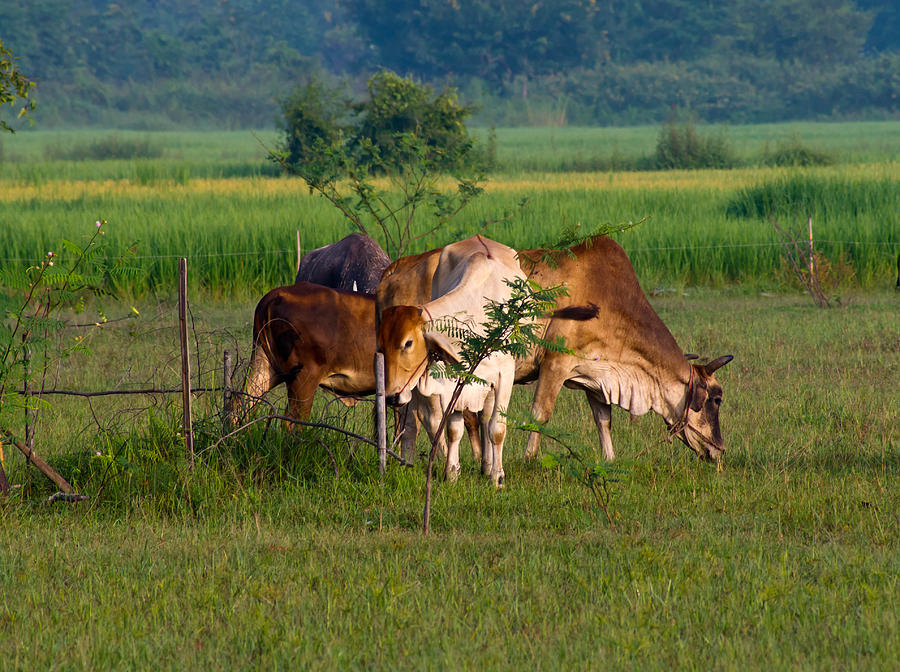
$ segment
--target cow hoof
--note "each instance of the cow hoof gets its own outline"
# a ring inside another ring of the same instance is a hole
[[[458,480],[461,470],[460,465],[455,465],[453,466],[448,466],[445,472],[445,478],[448,483],[454,483]]]
[[[497,477],[494,480],[495,487],[499,490],[503,488],[504,484],[504,475],[502,474]]]

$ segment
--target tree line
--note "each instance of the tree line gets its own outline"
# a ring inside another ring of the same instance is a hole
[[[689,109],[702,120],[739,122],[808,118],[883,118],[896,116],[900,105],[900,5],[890,0],[735,0],[727,4],[690,0],[538,0],[532,3],[503,0],[398,0],[386,6],[375,0],[140,0],[122,4],[103,0],[0,0],[0,39],[18,57],[21,70],[36,81],[37,122],[53,125],[106,125],[159,128],[204,124],[222,128],[270,125],[277,119],[280,102],[312,77],[325,81],[346,80],[349,94],[362,93],[370,75],[383,67],[433,85],[457,87],[464,100],[480,107],[473,120],[485,123],[625,123],[661,121],[673,107]]]

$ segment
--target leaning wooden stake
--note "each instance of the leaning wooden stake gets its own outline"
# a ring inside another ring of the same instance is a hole
[[[386,467],[387,441],[386,422],[385,373],[384,364],[384,355],[380,352],[376,352],[374,359],[374,372],[376,384],[375,419],[376,439],[378,454],[380,475],[384,475]]]
[[[74,492],[72,486],[47,463],[35,453],[33,449],[29,449],[24,443],[14,438],[11,434],[4,432],[6,441],[12,444],[22,452],[26,459],[35,466],[51,480],[53,481],[62,492],[70,494]]]
[[[190,372],[189,352],[187,334],[187,262],[186,258],[179,258],[179,322],[182,368],[182,394],[184,414],[184,427],[185,445],[190,467],[192,470],[194,462],[192,427]]]

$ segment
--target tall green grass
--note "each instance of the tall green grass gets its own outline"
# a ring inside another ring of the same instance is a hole
[[[481,223],[515,211],[524,195],[530,202],[510,220],[492,224],[486,234],[515,247],[529,248],[555,241],[566,227],[580,223],[584,228],[647,219],[641,225],[618,236],[648,289],[689,285],[720,286],[740,283],[755,289],[778,288],[773,274],[781,260],[780,241],[769,218],[792,230],[803,226],[812,214],[818,249],[828,258],[846,255],[863,287],[885,286],[895,280],[894,264],[900,239],[900,192],[889,178],[845,179],[838,172],[830,176],[822,174],[762,177],[758,185],[729,192],[699,187],[679,189],[626,188],[511,190],[484,194],[464,211],[449,229],[417,242],[413,252],[481,231]],[[0,250],[3,264],[25,267],[59,245],[60,238],[76,239],[89,233],[94,219],[105,218],[110,222],[106,235],[119,247],[137,242],[136,273],[126,290],[136,295],[174,291],[178,256],[189,257],[192,286],[217,294],[258,295],[274,286],[291,282],[296,261],[296,231],[300,231],[304,251],[333,242],[351,231],[338,212],[322,199],[308,193],[298,181],[296,192],[255,196],[193,193],[173,188],[162,197],[84,196],[70,200],[29,199],[21,201],[0,201]]]

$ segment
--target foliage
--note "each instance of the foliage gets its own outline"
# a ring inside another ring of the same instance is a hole
[[[411,158],[402,142],[404,136],[413,135],[421,140],[425,149],[425,159],[436,168],[446,170],[458,169],[466,165],[472,144],[464,121],[471,115],[473,108],[459,104],[455,90],[446,89],[435,95],[430,86],[418,84],[410,78],[403,78],[390,71],[381,70],[368,80],[368,99],[354,107],[360,116],[359,123],[353,129],[352,143],[360,150],[365,160],[375,160],[372,147],[377,148],[377,159],[386,170],[403,171]]]
[[[17,119],[25,116],[34,110],[34,101],[30,98],[31,88],[36,84],[21,72],[18,66],[17,59],[10,50],[5,47],[2,40],[0,40],[0,107],[6,105],[15,106],[18,100],[22,105],[17,115]],[[6,121],[0,118],[0,131],[15,132]]]
[[[340,142],[342,133],[346,130],[346,116],[350,111],[351,101],[341,100],[341,90],[329,88],[316,78],[311,78],[307,83],[295,89],[289,97],[281,102],[282,115],[281,128],[284,135],[281,146],[285,162],[296,171],[302,166],[304,170],[310,170],[323,150],[334,146]]]
[[[564,343],[547,341],[541,337],[544,325],[540,321],[554,308],[556,298],[566,293],[563,287],[543,288],[533,281],[516,278],[505,282],[512,289],[508,300],[500,302],[489,299],[484,307],[486,319],[484,324],[475,325],[463,322],[451,317],[435,320],[435,328],[446,333],[460,344],[458,353],[460,362],[434,363],[431,374],[435,377],[452,379],[466,384],[484,382],[473,373],[482,361],[494,353],[501,353],[524,359],[536,346],[554,351],[564,351]]]
[[[732,167],[735,163],[733,151],[729,142],[723,133],[701,134],[691,120],[679,121],[673,112],[660,131],[658,138],[654,160],[654,167],[658,169],[681,169],[726,168]]]
[[[163,153],[162,147],[147,138],[125,138],[115,133],[108,136],[97,138],[84,143],[76,144],[72,146],[54,145],[48,146],[46,152],[48,160],[60,160],[83,161],[92,160],[96,161],[159,158]]]
[[[3,6],[4,39],[20,57],[23,69],[42,82],[38,92],[42,124],[169,128],[187,124],[223,128],[269,126],[278,112],[277,102],[291,86],[311,75],[346,76],[358,91],[379,65],[429,82],[455,85],[484,108],[481,123],[659,123],[672,104],[693,109],[702,120],[739,122],[803,118],[896,117],[900,6],[885,0],[744,0],[712,6],[685,0],[603,3],[586,0],[549,0],[540,3],[408,0],[393,4],[389,13],[375,0],[312,0],[299,4],[285,0],[197,0],[102,4],[91,0],[35,0]]]
[[[593,448],[579,444],[573,436],[551,432],[543,425],[532,422],[519,424],[516,428],[527,432],[538,431],[545,437],[551,439],[561,448],[561,452],[544,450],[541,460],[542,467],[549,470],[562,469],[576,482],[586,487],[591,494],[597,508],[603,511],[610,526],[615,529],[614,517],[610,510],[612,494],[611,486],[627,474],[627,470],[614,466],[599,455]]]
[[[763,152],[762,160],[765,165],[786,166],[818,166],[831,165],[835,163],[835,158],[825,151],[807,145],[796,137],[777,143],[775,150],[770,152],[767,144]]]
[[[286,109],[286,117],[297,121],[297,126],[285,128],[285,139],[279,150],[270,152],[270,158],[290,173],[301,177],[310,189],[325,198],[338,209],[354,229],[378,239],[391,258],[402,256],[414,240],[428,236],[441,229],[476,197],[481,194],[480,175],[456,177],[456,191],[447,194],[438,184],[448,168],[462,168],[472,145],[462,121],[469,112],[455,104],[453,97],[446,92],[432,99],[430,90],[390,73],[380,73],[370,80],[371,99],[355,107],[361,115],[356,127],[338,128],[335,115],[325,112],[328,94],[316,85],[299,92],[291,109]],[[391,185],[386,189],[379,187],[375,175],[387,175]],[[422,219],[426,220],[424,232],[416,233],[415,224]]]
[[[79,313],[84,309],[86,297],[114,295],[117,281],[128,272],[125,254],[113,259],[104,256],[106,250],[102,242],[106,220],[100,220],[86,243],[79,245],[67,240],[62,241],[63,250],[59,253],[49,251],[41,262],[22,271],[6,268],[0,279],[0,307],[5,315],[0,327],[0,431],[8,433],[13,421],[11,413],[27,404],[34,405],[35,399],[18,394],[31,375],[41,380],[46,371],[65,357],[82,348],[83,337],[77,335],[70,343],[56,343],[68,323],[59,316],[60,310],[69,309]]]
[[[441,170],[461,169],[468,164],[472,141],[464,124],[473,109],[459,104],[456,93],[449,88],[436,95],[430,87],[383,70],[370,77],[367,86],[368,96],[363,102],[355,103],[345,96],[340,88],[331,88],[313,78],[282,103],[284,137],[280,147],[284,161],[293,172],[310,176],[314,182],[341,176],[341,172],[364,168],[370,172],[399,173],[411,162],[418,164],[426,160],[430,168]],[[408,140],[412,135],[418,141],[411,146]]]
[[[435,320],[435,328],[448,334],[459,344],[457,353],[459,361],[432,364],[431,376],[455,380],[456,384],[439,423],[431,446],[426,472],[425,505],[423,531],[426,536],[430,531],[432,469],[447,420],[465,386],[472,384],[486,384],[475,373],[480,364],[490,356],[500,353],[522,358],[538,347],[556,351],[565,351],[563,340],[551,343],[542,337],[544,325],[541,320],[555,305],[555,299],[566,292],[561,287],[543,289],[536,283],[520,277],[505,281],[511,290],[509,298],[503,302],[489,299],[485,305],[485,321],[482,325],[461,322],[453,317]]]

